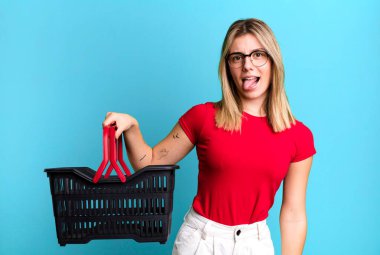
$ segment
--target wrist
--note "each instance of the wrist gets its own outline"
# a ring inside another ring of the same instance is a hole
[[[125,136],[128,132],[128,134],[130,133],[134,133],[138,131],[139,129],[139,125],[138,121],[134,118],[132,117],[131,121],[131,125],[130,128],[129,128],[126,130],[124,132]]]

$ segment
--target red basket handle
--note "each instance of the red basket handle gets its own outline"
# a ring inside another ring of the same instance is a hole
[[[109,140],[109,126],[104,126],[103,129],[103,160],[100,165],[93,179],[93,183],[97,183],[101,177],[103,172],[105,168],[108,163],[109,159],[109,144],[108,146]]]
[[[130,176],[131,172],[125,163],[123,159],[123,155],[122,151],[123,149],[122,138],[122,134],[119,138],[116,144],[115,133],[116,126],[104,126],[103,129],[103,160],[100,165],[93,179],[93,183],[97,183],[101,177],[109,161],[111,162],[108,168],[104,177],[108,178],[114,168],[119,178],[122,182],[126,181],[126,176]],[[124,174],[117,163],[118,160],[120,164],[125,173],[125,175]]]

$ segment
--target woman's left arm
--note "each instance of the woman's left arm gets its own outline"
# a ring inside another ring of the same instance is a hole
[[[306,204],[306,193],[308,178],[310,172],[313,156],[298,162],[291,163],[287,174],[283,183],[283,197],[280,215],[280,224],[282,248],[281,255],[302,255],[303,250],[306,237],[307,227]]]

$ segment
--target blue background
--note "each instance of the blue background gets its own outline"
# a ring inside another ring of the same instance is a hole
[[[307,196],[308,232],[304,254],[380,254],[378,231],[380,227],[379,150],[380,21],[378,1],[259,1],[48,1],[13,1],[1,0],[0,5],[0,105],[1,116],[0,254],[170,254],[175,235],[196,192],[197,160],[194,150],[179,163],[181,169],[177,171],[173,215],[172,233],[166,245],[155,243],[138,243],[132,240],[109,240],[92,241],[85,245],[68,245],[62,249],[57,243],[49,184],[44,168],[67,166],[87,166],[97,169],[102,159],[101,124],[107,111],[126,112],[137,118],[147,143],[153,146],[166,136],[182,114],[195,104],[219,100],[221,95],[217,69],[222,41],[230,24],[238,18],[256,17],[264,20],[273,29],[282,50],[286,71],[286,90],[294,114],[313,131],[317,151],[310,176]],[[281,205],[281,186],[268,220],[276,250],[276,254],[280,254],[279,210]]]

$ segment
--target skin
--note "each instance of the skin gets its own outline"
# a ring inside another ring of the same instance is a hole
[[[291,163],[287,175],[284,180],[283,187],[283,197],[280,215],[280,225],[282,245],[281,249],[282,251],[281,255],[289,255],[293,254],[297,255],[301,255],[303,250],[306,238],[307,227],[306,204],[306,193],[308,178],[310,172],[313,156],[299,162]]]
[[[266,115],[263,109],[262,110],[263,103],[266,97],[271,77],[271,62],[268,60],[265,65],[258,67],[254,66],[249,59],[249,57],[245,57],[244,65],[240,68],[230,68],[230,72],[236,86],[243,105],[243,110],[252,115],[257,116],[264,116]],[[235,38],[230,48],[230,53],[240,52],[241,53],[248,54],[257,49],[264,49],[263,45],[251,34],[246,34]],[[258,87],[252,90],[245,90],[243,87],[243,78],[252,75],[260,77]]]
[[[129,115],[121,113],[109,112],[106,117],[103,123],[103,126],[113,124],[117,125],[117,130],[114,137],[118,138],[124,132],[124,140],[126,147],[129,160],[134,170],[137,171],[148,165],[160,165],[175,164],[188,154],[194,147],[194,146],[188,138],[179,124],[177,123],[169,134],[160,142],[152,148],[145,142],[136,119]]]
[[[149,165],[158,165],[175,164],[187,155],[194,147],[181,127],[178,123],[177,123],[167,137],[152,148],[146,144],[141,133],[137,120],[128,114],[108,112],[104,121],[103,125],[115,124],[117,126],[116,137],[117,139],[123,132],[129,160],[135,171]],[[282,245],[281,250],[283,255],[301,255],[303,250],[306,237],[307,226],[306,207],[306,193],[308,178],[312,163],[312,156],[299,162],[291,163],[283,184],[283,199],[280,214],[280,224]],[[269,60],[263,67],[254,67],[247,57],[245,63],[241,68],[235,69],[230,69],[231,74],[236,85],[243,104],[243,110],[252,115],[259,116],[265,116],[262,106],[266,96],[270,82],[271,68],[271,64]],[[252,50],[263,47],[254,36],[250,34],[246,34],[235,39],[231,47],[230,52],[241,52],[248,55]],[[242,78],[247,75],[251,75],[260,76],[259,86],[255,89],[250,91],[244,90]]]

